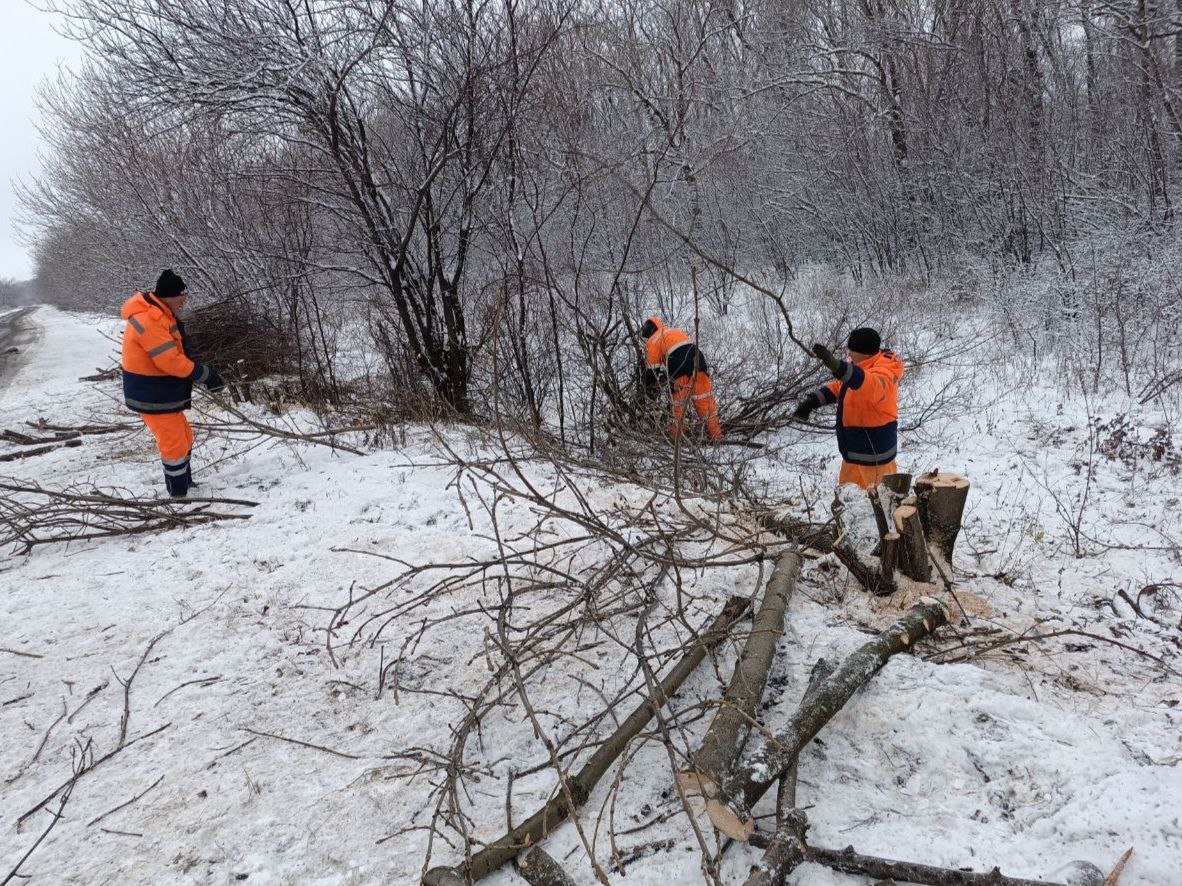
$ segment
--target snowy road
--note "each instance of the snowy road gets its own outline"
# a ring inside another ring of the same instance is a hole
[[[21,344],[27,334],[26,329],[31,325],[28,319],[36,309],[34,306],[8,309],[0,308],[0,391],[4,387],[18,362],[21,354]]]

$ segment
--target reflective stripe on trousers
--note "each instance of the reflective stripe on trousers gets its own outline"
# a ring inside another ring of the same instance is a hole
[[[687,401],[692,403],[696,413],[706,426],[707,436],[713,440],[720,440],[722,436],[717,404],[713,392],[709,373],[699,372],[691,376],[681,376],[673,380],[672,391],[673,424],[670,429],[670,436],[676,439],[681,433]]]
[[[886,460],[894,460],[897,453],[897,444],[880,453],[864,453],[849,451],[846,452],[845,457],[847,461],[872,467]]]
[[[191,399],[162,403],[147,402],[125,397],[125,403],[129,408],[137,410],[158,410],[181,409],[191,402]]]

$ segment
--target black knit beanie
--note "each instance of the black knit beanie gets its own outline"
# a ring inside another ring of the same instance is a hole
[[[850,333],[847,344],[848,349],[861,354],[872,355],[877,354],[881,349],[881,339],[877,330],[868,327],[856,328]]]
[[[187,287],[182,278],[170,269],[165,269],[159,276],[155,286],[154,292],[157,296],[165,298],[175,297],[184,293]]]

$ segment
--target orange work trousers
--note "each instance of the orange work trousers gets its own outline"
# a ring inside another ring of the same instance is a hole
[[[893,459],[886,464],[874,466],[856,464],[843,460],[839,474],[838,483],[856,485],[863,489],[868,489],[881,484],[883,477],[898,472],[896,461]]]
[[[181,467],[187,463],[193,446],[194,436],[191,426],[183,412],[162,414],[140,414],[143,421],[156,440],[161,457],[167,469],[170,465]]]
[[[674,439],[678,438],[682,430],[687,401],[692,402],[695,411],[705,425],[708,437],[712,440],[721,440],[723,436],[718,415],[718,406],[712,391],[712,383],[708,373],[698,372],[690,376],[679,376],[672,381],[672,401],[673,423],[670,429],[670,436]]]

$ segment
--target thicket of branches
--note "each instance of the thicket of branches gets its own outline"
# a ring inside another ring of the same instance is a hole
[[[283,340],[303,397],[338,399],[357,353],[381,354],[380,365],[367,367],[391,401],[421,403],[463,414],[486,410],[493,378],[527,421],[574,443],[595,446],[606,416],[634,408],[635,327],[647,309],[666,309],[684,324],[725,312],[741,290],[736,269],[778,293],[820,264],[842,285],[867,285],[904,303],[926,288],[934,305],[958,298],[987,303],[1016,346],[1040,359],[1055,344],[1096,356],[1095,377],[1146,393],[1168,372],[1179,301],[1182,252],[1173,242],[1182,158],[1182,7],[1174,0],[1009,0],[988,4],[958,0],[755,0],[703,3],[686,0],[431,0],[411,5],[365,0],[57,0],[68,30],[91,49],[84,68],[47,89],[49,163],[25,194],[42,293],[114,304],[166,264],[182,270],[194,291]],[[800,373],[768,311],[771,332],[730,344],[771,364],[773,379]],[[701,286],[690,300],[689,265],[701,268]]]

